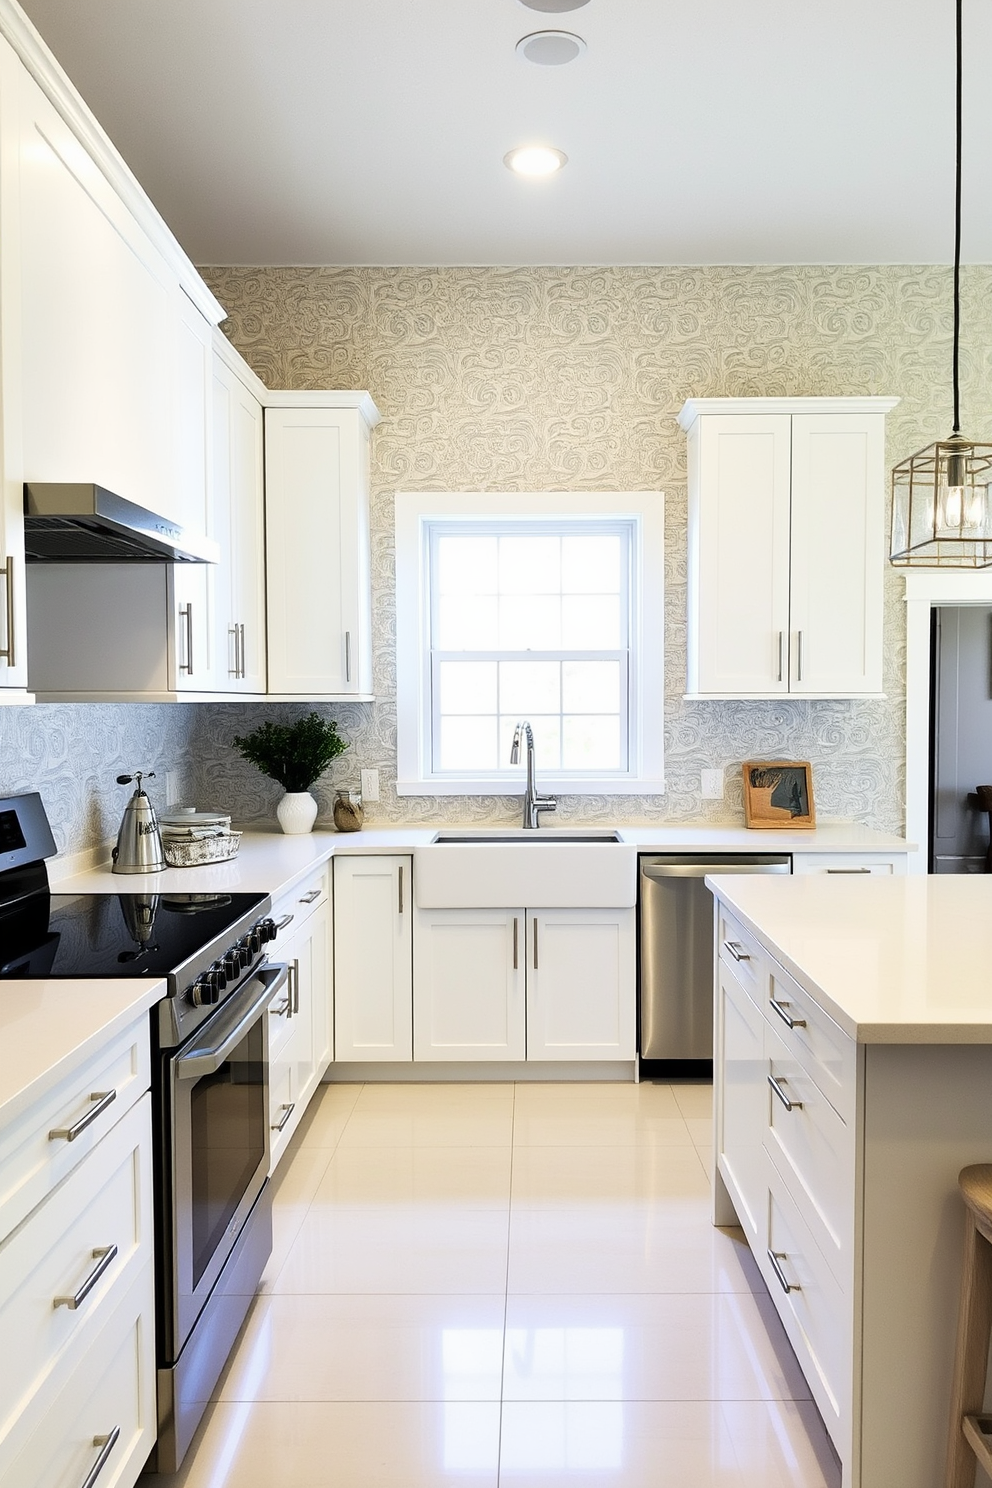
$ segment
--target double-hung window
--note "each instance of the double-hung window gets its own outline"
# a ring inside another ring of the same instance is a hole
[[[644,792],[661,790],[662,633],[661,628],[661,497],[656,494],[579,496],[554,493],[530,496],[400,495],[397,499],[397,640],[400,794],[474,794],[519,791],[522,768],[509,765],[513,727],[525,718],[532,726],[541,785],[565,792]]]

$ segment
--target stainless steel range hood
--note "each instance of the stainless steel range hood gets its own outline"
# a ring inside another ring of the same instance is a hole
[[[97,485],[69,483],[25,483],[24,492],[25,557],[28,562],[180,562],[217,563],[220,555],[218,544],[202,535],[194,533]]]

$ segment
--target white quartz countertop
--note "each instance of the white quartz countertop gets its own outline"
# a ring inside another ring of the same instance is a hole
[[[992,875],[834,877],[825,875],[781,877],[761,876],[722,876],[717,873],[706,880],[715,893],[848,1035],[863,1043],[925,1044],[992,1043]]]
[[[128,892],[151,888],[159,892],[199,892],[248,891],[278,893],[336,854],[407,853],[430,846],[439,830],[505,833],[508,824],[442,823],[426,826],[375,827],[353,833],[319,830],[307,835],[285,836],[277,831],[246,831],[237,857],[225,863],[189,869],[167,869],[157,874],[113,875],[108,865],[61,877],[58,862],[49,865],[53,887],[60,893]],[[619,826],[617,830],[621,843],[641,852],[722,852],[775,853],[908,852],[912,847],[904,839],[855,824],[831,824],[808,831],[756,831],[734,826]],[[541,828],[542,836],[555,836],[553,829]],[[568,823],[570,830],[581,830],[582,823]],[[593,823],[595,830],[609,824]]]
[[[98,1051],[121,1030],[166,995],[166,981],[54,979],[6,984],[10,995],[0,998],[0,1126],[4,1125],[56,1084],[67,1072]]]

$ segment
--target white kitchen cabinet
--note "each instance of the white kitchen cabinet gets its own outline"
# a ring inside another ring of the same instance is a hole
[[[413,1057],[412,859],[408,856],[335,856],[334,861],[334,1062],[406,1062]]]
[[[901,875],[906,873],[906,853],[879,853],[857,852],[853,853],[794,853],[792,871],[794,875],[822,874],[841,876],[862,876],[882,874]]]
[[[416,910],[414,941],[414,1059],[420,1060],[523,1060],[526,1056],[526,917],[524,909]]]
[[[23,476],[20,365],[20,248],[18,228],[18,165],[20,144],[18,78],[21,65],[10,47],[0,40],[0,306],[4,307],[0,320],[0,469],[3,478],[0,487],[0,699],[20,701],[27,685],[26,604],[23,519]]]
[[[174,376],[174,414],[172,424],[175,455],[176,488],[173,513],[185,528],[212,536],[210,422],[209,414],[212,385],[212,327],[177,287],[174,291],[175,310],[171,318]],[[210,690],[215,684],[215,626],[213,613],[217,564],[177,563],[166,566],[170,606],[168,662],[171,688],[178,692]]]
[[[269,1008],[270,1113],[271,1171],[275,1171],[331,1059],[332,986],[329,871],[326,865],[273,904],[272,916],[281,931],[270,947],[270,960],[288,964],[288,981]]]
[[[0,1335],[18,1342],[0,1366],[0,1488],[56,1488],[84,1481],[106,1445],[104,1479],[120,1488],[132,1488],[144,1466],[156,1434],[153,1250],[152,1149],[148,1017],[143,1013],[104,1049],[65,1072],[56,1084],[0,1133]],[[97,1110],[95,1090],[103,1100],[98,1113],[74,1141],[68,1136],[74,1124]]]
[[[372,684],[369,518],[369,436],[379,416],[370,398],[365,393],[287,394],[271,395],[265,411],[266,553],[266,594],[268,637],[268,686],[270,695],[312,697],[370,697]]]
[[[222,553],[214,579],[215,594],[214,615],[215,685],[219,691],[262,693],[266,687],[263,428],[262,403],[239,374],[240,359],[220,332],[215,330],[212,373],[213,463],[210,533],[218,542]]]
[[[635,989],[635,909],[536,909],[527,913],[527,1056],[529,1060],[633,1060],[636,1041]]]
[[[886,398],[751,399],[690,399],[678,417],[688,436],[689,538],[688,693],[703,697],[846,696],[872,695],[881,692],[884,478],[884,415],[898,400]]]
[[[721,1099],[717,1115],[715,1138],[720,1166],[734,1190],[736,1214],[751,1243],[756,1244],[761,1231],[764,1196],[764,1149],[754,1136],[761,1131],[768,1094],[764,1064],[764,1018],[722,955],[717,966],[716,1064],[722,1072]]]

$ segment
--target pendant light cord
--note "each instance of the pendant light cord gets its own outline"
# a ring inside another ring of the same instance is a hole
[[[962,76],[963,72],[962,17],[962,0],[956,0],[956,88],[955,215],[953,280],[953,343],[952,366],[953,402],[953,434],[960,434],[959,393],[960,270],[961,240],[962,154]]]

